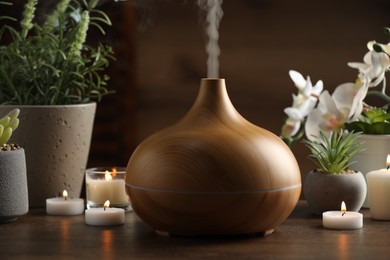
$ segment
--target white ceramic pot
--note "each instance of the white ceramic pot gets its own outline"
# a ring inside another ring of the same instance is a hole
[[[96,108],[96,103],[90,103],[88,104],[44,106],[0,106],[0,114],[3,114],[16,107],[20,109],[20,125],[11,138],[12,142],[24,147],[26,154],[29,201],[30,207],[44,207],[46,199],[52,197],[56,196],[65,189],[67,190],[69,195],[75,197],[79,197],[81,190],[88,158]]]
[[[20,149],[11,151],[0,151],[0,223],[13,221],[18,217],[27,213],[29,208],[28,199],[26,168],[26,163],[24,150],[21,147]]]
[[[381,169],[386,167],[386,162],[387,154],[390,154],[390,135],[366,135],[364,134],[358,137],[363,141],[362,147],[364,150],[360,152],[351,158],[351,161],[356,161],[356,163],[351,165],[352,169],[362,172],[365,178],[367,173],[373,170]],[[363,208],[370,208],[368,194],[363,204]]]

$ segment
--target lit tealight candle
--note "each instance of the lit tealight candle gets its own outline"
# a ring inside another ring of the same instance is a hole
[[[341,211],[331,211],[323,212],[323,225],[325,228],[336,229],[357,229],[362,228],[363,224],[363,215],[357,212],[347,211],[346,206],[344,202],[344,200],[341,205]]]
[[[389,170],[390,164],[390,154],[387,157],[387,170],[386,168],[369,172],[366,176],[367,180],[368,190],[368,197],[370,204],[370,211],[372,219],[385,220],[390,220],[390,169]]]
[[[102,207],[102,206],[106,200],[110,200],[110,204],[116,207],[124,208],[128,208],[130,203],[125,189],[126,185],[124,179],[125,171],[118,172],[116,168],[114,168],[110,171],[106,170],[104,172],[97,168],[93,168],[91,169],[87,169],[86,176],[86,184],[87,204],[87,208],[94,207]]]
[[[121,208],[109,208],[110,202],[108,199],[104,204],[103,208],[90,208],[85,210],[85,222],[87,225],[100,226],[108,226],[119,225],[124,224],[125,216],[125,210]]]
[[[46,210],[47,214],[52,215],[78,215],[83,213],[84,211],[84,200],[79,198],[69,198],[66,190],[63,191],[63,195],[62,197],[50,198],[46,200]]]

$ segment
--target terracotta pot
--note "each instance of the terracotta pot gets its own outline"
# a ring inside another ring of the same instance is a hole
[[[138,216],[159,233],[166,233],[176,235],[192,235],[261,233],[270,234],[282,222],[286,219],[296,205],[301,191],[301,179],[298,165],[290,149],[276,136],[270,132],[254,125],[247,121],[235,110],[228,97],[224,79],[202,79],[199,94],[191,110],[175,125],[152,135],[139,145],[130,159],[127,168],[126,183],[132,206]]]
[[[342,201],[346,202],[347,210],[350,211],[359,211],[363,204],[367,191],[366,183],[362,173],[361,172],[357,172],[341,174],[326,174],[315,171],[311,171],[306,177],[303,187],[304,196],[308,203],[311,210],[314,214],[321,215],[323,212],[331,210],[340,210]]]
[[[387,154],[390,154],[390,135],[368,135],[364,134],[358,137],[363,142],[362,146],[363,150],[358,153],[351,158],[351,161],[355,161],[357,162],[351,166],[355,169],[362,172],[365,178],[368,172],[375,170],[381,169],[386,167],[386,160]],[[368,193],[363,204],[363,208],[370,208]]]
[[[28,199],[28,194],[26,170],[26,163],[24,149],[20,148],[21,149],[10,151],[0,151],[0,223],[14,221],[18,217],[27,213],[29,208]]]
[[[66,188],[70,196],[79,198],[82,186],[89,153],[91,138],[96,107],[96,103],[88,103],[90,104],[70,105],[40,106],[0,106],[0,114],[11,109],[16,107],[20,109],[20,124],[18,128],[14,133],[12,137],[12,141],[23,147],[26,151],[27,172],[30,207],[45,207],[46,199],[52,197],[56,196]]]

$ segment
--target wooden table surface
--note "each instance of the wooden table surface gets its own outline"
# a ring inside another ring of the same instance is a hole
[[[283,259],[390,259],[390,221],[376,221],[371,219],[369,210],[362,210],[364,217],[364,228],[356,230],[331,230],[322,228],[322,218],[311,215],[305,201],[300,201],[295,209],[288,219],[278,227],[272,235],[265,237],[256,236],[212,237],[165,237],[157,235],[137,217],[134,212],[126,212],[126,223],[120,226],[110,227],[100,227],[88,226],[84,224],[84,215],[74,216],[52,216],[46,215],[44,209],[32,209],[27,215],[20,217],[17,221],[0,225],[0,259],[46,259],[51,258],[69,259],[73,258],[118,259],[128,258],[133,259],[238,259],[242,258]]]

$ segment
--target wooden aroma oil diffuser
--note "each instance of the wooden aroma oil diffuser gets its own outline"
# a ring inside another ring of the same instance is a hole
[[[282,222],[286,219],[296,205],[301,191],[301,179],[298,165],[290,149],[277,136],[266,130],[251,124],[238,113],[230,101],[227,93],[224,79],[208,79],[202,79],[198,96],[190,111],[176,124],[152,135],[138,146],[129,161],[126,173],[126,187],[131,199],[132,207],[141,219],[158,232],[186,236],[260,233],[269,234]]]

